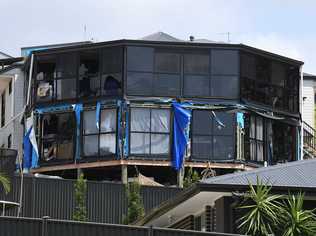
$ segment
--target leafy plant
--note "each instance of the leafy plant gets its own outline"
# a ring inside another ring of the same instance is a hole
[[[11,186],[9,178],[4,174],[2,173],[0,173],[0,182],[3,187],[4,190],[6,194],[10,192],[11,190]]]
[[[300,193],[296,195],[290,195],[288,199],[283,203],[283,211],[281,215],[280,213],[281,219],[280,230],[283,236],[298,236],[302,235],[307,236],[311,236],[316,235],[316,217],[312,210],[304,210],[303,208],[304,198],[304,194]]]
[[[184,188],[188,188],[189,187],[193,184],[199,181],[201,178],[198,172],[191,167],[190,167],[188,171],[185,176],[183,183]]]
[[[256,186],[253,186],[250,182],[249,185],[250,189],[245,195],[242,203],[240,207],[238,207],[242,212],[242,217],[238,219],[237,223],[239,224],[238,227],[243,234],[260,236],[264,236],[273,234],[276,227],[279,223],[279,213],[281,210],[280,195],[270,195],[271,187],[264,184],[257,178]]]
[[[141,186],[138,182],[134,181],[126,185],[126,191],[127,195],[128,205],[127,215],[123,221],[124,224],[129,224],[134,222],[144,216],[144,208],[141,195],[140,194],[140,190]]]
[[[80,175],[75,184],[75,209],[73,215],[73,220],[78,221],[86,221],[87,219],[86,199],[87,185],[86,181],[83,174],[80,174]]]

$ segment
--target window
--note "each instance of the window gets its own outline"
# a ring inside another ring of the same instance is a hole
[[[264,121],[262,117],[254,116],[249,116],[245,119],[247,119],[246,124],[250,124],[246,128],[246,135],[249,139],[250,140],[245,142],[248,143],[249,147],[248,155],[250,160],[252,161],[259,162],[263,162],[265,158],[264,157],[264,127],[263,123]]]
[[[91,97],[100,96],[101,91],[100,90],[99,64],[99,55],[98,50],[86,50],[88,51],[84,51],[80,52],[79,57],[79,67],[78,71],[79,77],[79,97]]]
[[[175,53],[160,52],[158,51],[156,52],[155,53],[155,72],[166,73],[180,73],[180,55]]]
[[[154,50],[153,48],[141,47],[128,47],[127,50],[127,70],[130,71],[149,72],[153,72]]]
[[[169,149],[170,125],[170,109],[161,109],[139,108],[131,108],[131,124],[130,151],[131,155],[166,155],[170,153]]]
[[[97,127],[96,122],[96,111],[94,110],[84,111],[83,116],[83,155],[86,157],[92,157],[107,156],[112,155],[116,153],[116,141],[117,113],[116,109],[104,109],[100,111],[99,123],[99,127]]]
[[[7,138],[7,145],[8,149],[10,149],[12,145],[12,135],[10,134]]]
[[[191,128],[192,132],[192,160],[204,160],[208,161],[213,160],[229,160],[234,159],[234,114],[230,114],[225,112],[214,112],[207,110],[193,110],[193,119]]]
[[[5,104],[6,102],[5,95],[5,91],[4,91],[1,96],[1,126],[2,128],[5,124],[5,112],[6,108]]]
[[[184,57],[184,73],[189,74],[209,74],[210,63],[208,54],[185,54]]]
[[[122,71],[123,53],[123,49],[120,47],[115,47],[113,48],[107,48],[102,51],[102,66],[101,91],[102,95],[107,96],[114,96],[122,94]]]
[[[42,116],[41,125],[41,141],[40,139],[41,147],[41,159],[43,162],[62,161],[73,160],[74,156],[75,141],[75,128],[76,126],[74,114],[73,112],[68,112],[66,113],[46,114]]]
[[[219,50],[215,49],[217,50],[212,50],[211,55],[211,66],[212,74],[215,75],[238,75],[239,67],[239,60],[238,51],[234,50]]]

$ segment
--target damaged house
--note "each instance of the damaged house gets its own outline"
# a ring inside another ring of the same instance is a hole
[[[196,40],[192,37],[190,41],[179,40],[160,32],[138,40],[119,40],[34,51],[29,58],[29,81],[25,92],[28,96],[28,120],[33,124],[38,148],[38,158],[32,159],[31,172],[56,174],[66,177],[75,177],[78,170],[83,171],[88,178],[98,178],[125,181],[137,171],[161,183],[181,184],[183,177],[183,168],[192,167],[199,171],[209,167],[219,175],[239,170],[301,159],[300,83],[302,62],[240,44],[217,43],[204,40]]]

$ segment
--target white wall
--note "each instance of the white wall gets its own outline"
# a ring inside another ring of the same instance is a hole
[[[302,115],[302,117],[303,121],[304,121],[312,127],[315,128],[314,125],[314,114],[315,102],[314,98],[315,88],[314,90],[315,82],[312,80],[303,80],[302,97],[304,98],[305,96],[305,100],[303,100]]]

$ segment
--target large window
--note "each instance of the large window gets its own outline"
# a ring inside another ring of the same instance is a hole
[[[75,118],[73,112],[67,112],[69,113],[46,114],[42,116],[41,123],[41,136],[40,142],[41,146],[41,161],[44,162],[60,161],[73,160],[74,155],[75,139]]]
[[[169,147],[170,139],[170,109],[146,108],[131,108],[131,115],[130,148],[130,154],[133,155],[166,155],[170,153]]]
[[[107,156],[112,155],[116,153],[116,141],[117,119],[117,109],[104,109],[100,111],[99,123],[99,127],[97,127],[96,110],[83,111],[83,156],[88,157],[92,157]]]
[[[299,74],[299,66],[294,66],[281,62],[270,60],[261,56],[245,53],[241,53],[241,89],[242,97],[246,100],[268,105],[278,109],[293,112],[298,112],[298,96]]]
[[[88,50],[82,50],[77,52],[69,53],[55,54],[44,56],[37,56],[36,60],[34,77],[35,77],[34,91],[36,96],[36,101],[40,103],[45,102],[55,102],[55,101],[86,98],[93,98],[101,96],[116,96],[122,94],[122,75],[123,51],[122,47],[111,47],[111,48]]]
[[[239,94],[238,73],[239,75],[239,58],[237,50],[223,50],[215,49],[193,50],[167,49],[144,47],[128,47],[127,52],[127,95],[158,96],[174,96],[197,97],[223,97],[231,99],[237,98]]]
[[[193,160],[203,160],[207,161],[218,160],[230,160],[234,159],[234,118],[234,114],[230,114],[225,112],[214,112],[207,110],[193,110],[193,119],[191,128],[192,134],[192,146],[191,151]]]
[[[256,116],[251,115],[246,117],[246,143],[245,141],[246,149],[246,158],[249,160],[256,162],[262,162],[265,160],[264,155],[265,157],[264,140],[264,121],[262,117]]]

